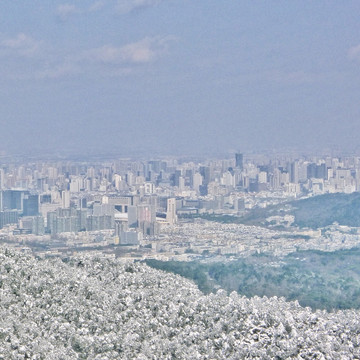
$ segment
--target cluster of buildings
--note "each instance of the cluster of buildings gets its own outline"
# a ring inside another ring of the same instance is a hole
[[[152,245],[155,251],[146,256],[164,261],[173,259],[187,261],[208,256],[214,261],[214,256],[218,256],[221,260],[249,256],[255,254],[269,254],[277,256],[283,256],[301,250],[335,251],[341,249],[349,249],[360,246],[360,229],[333,224],[321,230],[299,229],[290,229],[283,231],[255,226],[207,221],[203,219],[196,219],[193,222],[164,227],[161,236],[161,241],[152,241]]]
[[[302,157],[292,158],[285,156],[270,158],[264,155],[246,155],[237,152],[235,156],[225,159],[194,161],[169,158],[142,161],[129,159],[118,159],[106,162],[45,161],[36,161],[24,163],[10,162],[0,164],[0,230],[10,225],[14,234],[50,235],[54,237],[60,233],[74,233],[104,230],[113,230],[114,236],[119,244],[139,244],[144,237],[152,237],[160,234],[162,226],[176,224],[179,218],[195,214],[210,213],[240,214],[253,207],[265,207],[291,197],[334,192],[344,192],[348,193],[360,190],[360,157]]]

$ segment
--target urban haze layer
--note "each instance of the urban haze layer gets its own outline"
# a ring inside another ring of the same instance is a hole
[[[336,202],[354,202],[360,187],[360,156],[335,157],[308,156],[293,158],[289,155],[249,155],[238,152],[223,159],[202,159],[160,158],[153,160],[137,160],[128,158],[83,160],[23,160],[9,158],[0,165],[0,224],[2,241],[22,249],[29,248],[40,256],[66,256],[82,251],[100,251],[103,255],[135,259],[181,260],[186,261],[207,257],[244,257],[255,254],[285,255],[298,250],[314,249],[328,251],[356,247],[359,241],[356,214],[357,209],[344,209],[349,213],[345,220],[339,209],[333,214]],[[328,209],[321,214],[316,214],[316,205],[309,202],[313,199]],[[307,218],[303,214],[307,205],[315,214]],[[348,201],[339,196],[350,196]]]

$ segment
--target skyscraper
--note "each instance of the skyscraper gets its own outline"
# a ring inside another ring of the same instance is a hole
[[[204,184],[202,185],[208,185],[211,180],[211,170],[209,166],[200,166],[199,170],[201,175],[202,175],[203,179],[202,183]]]
[[[236,164],[236,168],[237,168],[241,170],[243,170],[243,154],[241,153],[236,153],[235,156]]]
[[[0,190],[4,189],[5,183],[5,179],[4,170],[2,169],[0,169]]]
[[[166,219],[168,222],[168,223],[172,225],[176,223],[177,219],[176,212],[176,199],[174,198],[169,198],[167,201],[167,208]]]
[[[26,216],[35,216],[39,215],[39,195],[34,195],[26,194],[24,195],[23,204],[23,215]]]

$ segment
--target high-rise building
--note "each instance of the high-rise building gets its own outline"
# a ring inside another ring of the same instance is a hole
[[[153,183],[149,182],[145,182],[144,185],[144,190],[145,194],[153,194],[155,191],[155,187]]]
[[[299,181],[299,162],[297,161],[295,161],[291,163],[290,168],[290,182],[293,183],[298,183]]]
[[[119,236],[119,243],[122,245],[138,245],[142,239],[142,233],[138,232],[134,230],[130,230],[126,231],[120,231]]]
[[[322,179],[327,179],[328,174],[327,173],[327,168],[325,163],[318,165],[314,163],[311,163],[307,165],[307,178],[309,179],[313,178]]]
[[[199,193],[200,187],[202,184],[202,177],[200,173],[195,173],[192,178],[192,182],[193,188],[196,192],[197,193]]]
[[[243,154],[241,153],[237,153],[235,154],[236,168],[237,168],[241,170],[243,170]]]
[[[173,176],[173,186],[179,186],[180,180],[180,176],[181,178],[182,174],[181,170],[175,170],[175,172]]]
[[[28,195],[29,193],[28,191],[20,190],[5,190],[1,191],[1,210],[17,210],[21,212],[23,211],[23,204],[25,195]]]
[[[21,229],[25,230],[35,235],[40,236],[41,236],[45,234],[44,219],[42,216],[30,216],[28,217],[23,217],[21,220]]]
[[[4,189],[5,185],[5,177],[4,170],[2,169],[0,169],[0,190]]]
[[[138,227],[141,232],[145,235],[154,235],[156,232],[156,207],[153,205],[151,205],[142,204],[137,206],[137,211]]]
[[[11,224],[16,224],[18,221],[18,215],[19,215],[17,210],[9,210],[7,211],[0,211],[0,229],[4,227],[4,225]]]
[[[39,195],[34,195],[26,194],[24,195],[23,204],[23,215],[26,216],[37,216],[39,213]]]
[[[114,227],[113,224],[113,219],[111,215],[91,215],[87,217],[87,223],[86,230],[89,231],[95,231],[107,229],[111,229]]]
[[[174,198],[169,198],[167,201],[167,206],[166,219],[168,223],[172,225],[176,223],[177,222],[176,207],[176,199]]]
[[[209,166],[200,166],[199,170],[201,175],[202,175],[203,179],[203,185],[208,185],[210,183],[211,179],[211,171]]]
[[[70,206],[70,192],[68,191],[63,191],[62,190],[61,195],[62,208],[69,208]]]

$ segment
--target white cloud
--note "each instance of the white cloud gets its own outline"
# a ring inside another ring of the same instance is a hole
[[[169,41],[175,40],[173,37],[146,37],[138,41],[120,46],[116,46],[109,44],[103,46],[77,52],[67,53],[59,53],[57,48],[43,46],[42,42],[37,41],[25,34],[21,33],[13,38],[0,39],[0,55],[6,56],[8,66],[17,69],[14,73],[17,78],[52,79],[70,76],[89,74],[115,75],[122,76],[131,74],[135,71],[139,70],[139,66],[148,64],[155,61],[166,53]],[[21,61],[15,61],[17,57],[21,57]],[[40,44],[42,45],[40,51],[39,50]],[[10,73],[6,76],[12,76]]]
[[[76,14],[79,15],[86,15],[87,13],[91,13],[96,12],[101,10],[106,6],[107,2],[104,0],[97,0],[92,3],[85,8],[79,8],[72,4],[67,4],[69,3],[59,5],[56,10],[56,13],[60,20],[64,21],[68,20],[71,16]]]
[[[159,38],[157,37],[153,38],[147,37],[137,42],[131,43],[121,47],[116,47],[111,45],[107,45],[84,52],[84,58],[91,61],[100,62],[107,64],[123,64],[127,63],[138,64],[151,62],[160,55],[165,49],[168,38]]]
[[[94,12],[100,10],[105,6],[106,2],[101,0],[97,1],[96,1],[91,5],[90,6],[88,10],[90,12]]]
[[[56,14],[60,20],[65,21],[70,17],[75,14],[80,15],[86,15],[86,14],[102,10],[105,6],[111,4],[111,2],[104,0],[98,0],[94,1],[86,7],[79,7],[73,4],[68,3],[60,4],[56,10]],[[115,11],[121,14],[125,14],[136,10],[151,7],[159,4],[164,0],[118,0],[113,3],[115,7]]]
[[[118,0],[116,8],[118,12],[122,14],[130,12],[134,10],[140,9],[142,8],[151,7],[156,5],[160,3],[162,0]]]
[[[49,67],[43,70],[39,71],[35,74],[35,77],[41,79],[48,78],[53,79],[60,78],[66,76],[73,75],[81,73],[81,69],[74,63],[63,63],[65,64],[57,65],[52,66],[54,67]]]
[[[70,16],[79,12],[75,5],[71,4],[62,4],[57,7],[56,13],[59,17],[60,19],[64,21]]]
[[[356,45],[358,46],[351,47],[348,52],[348,57],[352,60],[360,60],[360,45]]]
[[[19,33],[15,38],[10,38],[2,40],[0,44],[3,49],[6,49],[18,55],[30,57],[36,54],[39,49],[41,42],[36,40],[29,36],[23,33]]]

